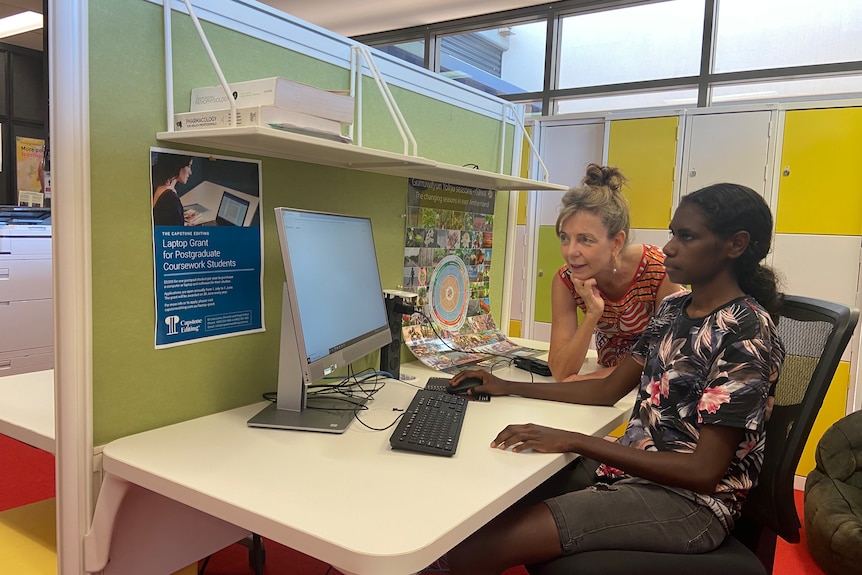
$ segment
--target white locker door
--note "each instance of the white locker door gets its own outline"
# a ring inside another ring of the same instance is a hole
[[[549,181],[574,186],[579,184],[589,163],[602,163],[604,143],[605,124],[603,118],[586,122],[582,120],[556,121],[541,126],[539,132],[539,150],[549,172]],[[538,249],[554,249],[548,246],[539,246],[539,227],[555,225],[563,192],[531,192],[527,225],[527,251],[528,258],[524,280],[523,335],[528,338],[546,341],[550,340],[550,322],[535,322],[534,315],[536,297],[550,301],[550,291],[544,285],[537,291],[537,280],[541,276],[543,285],[555,271],[537,268]]]
[[[693,114],[686,119],[683,171],[680,190],[683,195],[714,183],[727,182],[745,185],[760,193],[768,202],[770,198],[771,178],[766,177],[770,172],[771,110],[761,111],[700,114]]]

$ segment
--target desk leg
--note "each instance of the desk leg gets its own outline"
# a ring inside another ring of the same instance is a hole
[[[151,575],[159,573],[172,573],[249,535],[248,531],[106,473],[97,503],[92,529],[85,538],[85,570],[89,573],[100,572],[104,575]]]

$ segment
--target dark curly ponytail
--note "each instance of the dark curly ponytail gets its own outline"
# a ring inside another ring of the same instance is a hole
[[[779,290],[778,280],[774,271],[761,263],[770,251],[773,222],[771,211],[761,196],[749,188],[741,185],[728,183],[720,183],[703,188],[685,196],[680,200],[680,205],[691,204],[698,206],[706,217],[706,224],[713,233],[725,240],[738,231],[747,231],[750,237],[747,249],[734,263],[737,280],[742,290],[756,299],[770,314],[775,322],[779,316],[784,296]]]

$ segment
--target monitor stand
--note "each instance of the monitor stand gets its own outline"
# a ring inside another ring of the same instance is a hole
[[[349,397],[338,394],[328,394],[324,396],[308,395],[306,406],[300,411],[278,408],[276,402],[272,403],[247,422],[247,426],[279,429],[311,431],[334,433],[343,433],[351,423],[357,411],[361,409],[367,401],[365,398]]]
[[[286,284],[283,289],[283,298],[279,355],[277,401],[272,403],[248,421],[247,426],[280,429],[313,431],[333,433],[343,433],[354,419],[355,413],[365,405],[367,398],[348,396],[336,393],[309,392],[307,385],[311,383],[307,363],[300,352],[295,332],[295,324],[293,311]]]

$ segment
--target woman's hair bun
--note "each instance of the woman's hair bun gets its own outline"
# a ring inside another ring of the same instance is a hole
[[[615,167],[606,166],[602,166],[592,163],[587,166],[586,174],[581,183],[586,186],[595,187],[606,187],[613,192],[621,192],[623,186],[627,181],[619,169]]]

